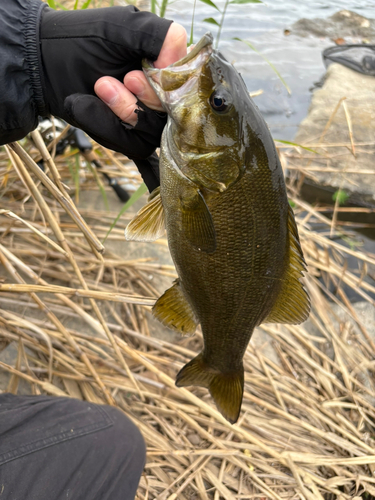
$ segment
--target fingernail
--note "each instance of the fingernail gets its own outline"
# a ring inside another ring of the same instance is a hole
[[[99,96],[107,105],[112,106],[116,103],[119,94],[117,88],[112,85],[111,83],[107,82],[101,82],[97,87],[97,92]]]

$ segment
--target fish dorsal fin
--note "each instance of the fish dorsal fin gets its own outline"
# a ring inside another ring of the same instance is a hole
[[[242,403],[244,386],[244,369],[242,367],[230,373],[223,373],[218,370],[211,367],[205,362],[201,353],[183,367],[177,375],[176,380],[176,386],[179,387],[194,385],[208,388],[220,413],[231,423],[235,423],[238,419]]]
[[[164,212],[160,195],[160,187],[158,187],[150,194],[148,202],[136,215],[127,226],[125,230],[125,239],[130,240],[149,242],[154,241],[164,235],[165,227],[165,219]]]
[[[181,206],[182,228],[184,235],[196,249],[200,250],[207,253],[211,253],[215,251],[216,247],[216,235],[214,225],[211,214],[202,194],[199,190],[193,190],[189,191],[189,196],[184,196],[181,200]]]
[[[167,290],[165,292],[157,301],[153,307],[152,311],[155,317],[164,325],[174,330],[184,334],[193,334],[198,326],[198,322],[192,309],[182,291],[178,280],[176,280],[173,286]]]
[[[300,244],[296,225],[293,212],[289,205],[288,226],[290,247],[289,245],[289,267],[283,280],[282,287],[277,300],[268,316],[264,321],[266,323],[278,323],[297,324],[301,323],[307,319],[310,311],[310,299],[308,293],[299,279],[304,271],[306,271],[306,265]]]

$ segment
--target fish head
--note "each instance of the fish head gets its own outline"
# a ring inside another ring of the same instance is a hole
[[[163,145],[166,153],[183,174],[198,185],[201,189],[216,192],[223,192],[240,177],[244,168],[246,144],[244,125],[246,118],[246,107],[244,103],[250,101],[250,97],[241,76],[219,51],[215,50],[212,45],[213,39],[211,33],[206,33],[184,58],[163,69],[157,69],[148,61],[144,61],[143,68],[146,76],[168,114],[168,122],[163,135]]]

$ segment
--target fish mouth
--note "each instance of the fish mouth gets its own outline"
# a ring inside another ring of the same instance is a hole
[[[142,61],[143,70],[147,79],[163,104],[170,100],[167,97],[167,93],[173,93],[185,86],[198,75],[200,70],[210,56],[213,51],[212,45],[213,41],[212,35],[208,31],[189,52],[186,56],[165,68],[159,69],[154,67],[153,63],[146,59]]]
[[[199,41],[196,45],[194,45],[186,56],[180,60],[174,63],[169,67],[178,67],[188,63],[198,56],[201,51],[208,46],[212,47],[213,41],[213,37],[211,33],[207,31]]]

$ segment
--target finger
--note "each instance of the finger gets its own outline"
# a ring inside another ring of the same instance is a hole
[[[172,23],[168,31],[158,57],[154,64],[155,68],[163,68],[183,58],[187,53],[187,33],[184,27],[177,23]]]
[[[116,79],[111,77],[101,77],[95,84],[94,89],[98,97],[124,122],[134,126],[137,122],[138,118],[135,112],[137,99],[134,94],[127,89],[123,84]]]
[[[157,111],[164,111],[160,101],[152,88],[148,82],[145,76],[142,71],[135,70],[127,74],[124,79],[124,85],[129,91],[137,96],[138,100],[142,101],[145,104],[150,108]]]
[[[163,68],[175,62],[184,57],[187,53],[187,34],[185,28],[181,25],[173,22],[168,31],[158,58],[153,65],[158,68]],[[144,75],[142,71],[132,71],[127,74],[124,79],[124,83],[125,87],[150,108],[155,110],[162,111],[163,109],[159,99],[158,98]]]
[[[121,152],[130,158],[135,159],[146,159],[155,151],[156,147],[160,146],[160,138],[166,122],[166,115],[161,113],[156,113],[145,106],[139,100],[137,103],[137,115],[138,119],[137,124],[133,127],[125,127],[120,123],[119,119],[105,103],[97,97],[90,95],[74,94],[67,97],[64,102],[64,107],[69,123],[83,130],[101,144],[110,149]]]

